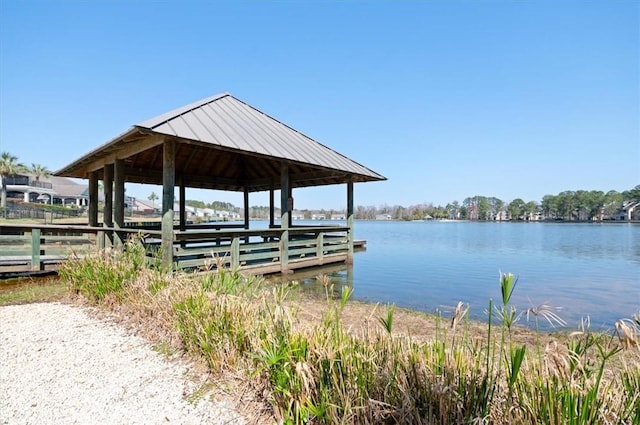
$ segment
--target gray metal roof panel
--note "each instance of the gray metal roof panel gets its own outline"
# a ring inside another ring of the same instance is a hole
[[[192,103],[170,111],[165,113],[136,124],[136,126],[147,128],[150,128],[158,125],[166,121],[173,119],[178,116],[182,115],[207,103],[215,101],[219,99],[228,95],[228,93],[223,93],[221,94],[215,95]]]
[[[144,135],[162,134],[185,140],[189,140],[221,147],[240,154],[244,152],[278,161],[283,160],[292,162],[302,166],[335,171],[340,175],[353,174],[357,181],[382,180],[386,178],[305,135],[229,94],[212,96],[139,123],[117,137],[102,145],[54,174],[63,175],[85,178],[88,165],[97,163],[102,159],[114,154],[128,142],[138,143]],[[138,182],[155,181],[153,177],[147,179],[137,175]]]
[[[380,175],[318,142],[226,93],[198,101],[142,122],[137,125],[159,133],[224,146],[230,148],[294,161],[384,179]]]

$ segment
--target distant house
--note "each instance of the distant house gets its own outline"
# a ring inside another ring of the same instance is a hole
[[[621,219],[629,221],[632,220],[640,220],[640,202],[631,201],[627,201],[623,203],[621,214]]]
[[[213,217],[215,214],[215,210],[208,208],[201,208],[203,209],[198,209],[198,213],[201,218],[205,221],[211,221]]]
[[[136,214],[152,214],[158,211],[161,206],[161,204],[149,201],[145,201],[134,198],[132,206],[132,212]]]
[[[377,215],[376,216],[376,220],[391,220],[392,218],[393,217],[389,214],[379,214]]]
[[[197,215],[197,209],[194,207],[189,206],[185,206],[185,216],[187,220],[193,220]],[[175,203],[174,206],[174,211],[180,211],[179,203]]]
[[[300,211],[293,211],[292,214],[292,220],[304,220],[305,218],[304,213]]]
[[[338,213],[336,214],[332,214],[331,216],[331,220],[346,220],[346,215],[342,213]]]
[[[508,216],[507,211],[503,210],[499,211],[498,211],[494,219],[496,221],[508,221]]]
[[[324,220],[326,219],[326,215],[325,214],[317,213],[313,213],[311,217],[312,220]]]
[[[531,213],[525,214],[525,220],[530,221],[542,221],[544,218],[542,213],[538,211],[538,212]]]
[[[88,205],[88,186],[76,183],[74,180],[68,178],[53,176],[36,179],[34,175],[29,173],[21,173],[6,177],[7,191],[8,198],[24,202],[54,204],[66,206],[84,207]]]
[[[240,213],[230,211],[222,210],[213,210],[207,209],[207,213],[206,217],[208,221],[236,221],[241,219]]]

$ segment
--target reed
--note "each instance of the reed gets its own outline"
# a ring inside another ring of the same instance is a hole
[[[157,326],[176,336],[182,349],[203,360],[212,372],[219,374],[229,371],[242,374],[269,402],[277,419],[284,424],[380,423],[461,424],[475,423],[539,424],[639,423],[640,366],[636,363],[609,368],[622,351],[637,350],[637,344],[623,341],[637,341],[638,329],[630,319],[621,321],[616,335],[591,334],[587,326],[568,336],[536,338],[533,347],[517,341],[513,334],[520,319],[542,317],[558,325],[563,323],[555,310],[545,305],[520,312],[510,301],[518,280],[511,274],[500,274],[501,305],[496,307],[489,301],[488,322],[483,335],[471,334],[465,320],[470,306],[458,304],[448,329],[439,325],[434,337],[424,342],[398,333],[393,306],[389,306],[384,315],[358,328],[349,325],[344,318],[354,289],[343,287],[340,297],[333,297],[329,278],[320,278],[325,290],[326,310],[318,322],[302,326],[291,296],[292,287],[287,285],[267,285],[262,279],[243,276],[240,272],[221,268],[216,272],[201,274],[167,274],[130,258],[140,254],[133,245],[120,254],[108,252],[93,256],[77,257],[65,265],[61,274],[70,286],[98,304],[128,306],[145,319],[146,326]]]

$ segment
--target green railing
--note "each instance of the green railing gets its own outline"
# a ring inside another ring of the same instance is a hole
[[[252,230],[226,225],[215,225],[208,228],[193,226],[185,230],[174,230],[173,258],[176,268],[187,269],[212,269],[222,265],[233,268],[239,268],[259,274],[285,272],[299,268],[323,265],[347,260],[350,254],[349,243],[349,228],[338,226],[296,227],[286,229],[276,228]],[[5,266],[22,266],[34,270],[43,270],[47,264],[57,264],[65,260],[72,251],[80,253],[94,247],[99,249],[112,245],[118,246],[131,234],[140,234],[151,258],[160,249],[161,231],[148,228],[127,228],[119,229],[78,225],[22,225],[0,224],[0,270]]]
[[[6,267],[19,268],[31,270],[44,270],[47,265],[55,265],[67,259],[72,252],[81,253],[93,247],[100,249],[111,244],[115,237],[126,241],[127,235],[141,232],[135,229],[109,229],[101,227],[93,227],[82,225],[0,224],[0,270]]]
[[[218,265],[249,270],[259,270],[260,274],[274,273],[298,268],[316,266],[346,260],[349,252],[348,227],[298,227],[286,229],[275,228],[259,230],[233,229],[214,231],[175,231],[174,261],[179,268],[213,268]],[[287,244],[283,239],[287,233]]]

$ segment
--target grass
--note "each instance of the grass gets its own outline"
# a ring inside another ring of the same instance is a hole
[[[24,284],[24,278],[19,281],[16,279],[0,282],[0,306],[40,302],[58,301],[67,298],[69,294],[68,287],[58,279],[52,277],[38,280]]]
[[[326,297],[320,309],[295,296],[295,285],[267,285],[263,280],[228,270],[205,274],[172,273],[148,266],[136,241],[130,241],[123,252],[107,251],[68,261],[60,270],[61,278],[69,288],[96,304],[122,314],[141,325],[159,341],[155,344],[168,352],[178,348],[200,360],[214,377],[241,376],[245,393],[248,388],[271,407],[271,417],[284,424],[375,423],[454,424],[502,423],[507,424],[635,424],[640,423],[640,351],[638,347],[640,320],[629,318],[619,321],[615,330],[608,334],[590,332],[587,320],[581,328],[569,334],[546,334],[522,330],[518,321],[542,319],[561,325],[557,310],[545,305],[520,312],[510,301],[518,280],[512,274],[499,274],[500,303],[488,300],[488,324],[478,324],[467,320],[469,307],[459,303],[451,319],[412,314],[417,326],[410,328],[403,319],[411,314],[399,308],[357,305],[349,300],[353,289],[346,287],[336,295],[329,279],[321,277]],[[431,331],[418,334],[428,326]]]

